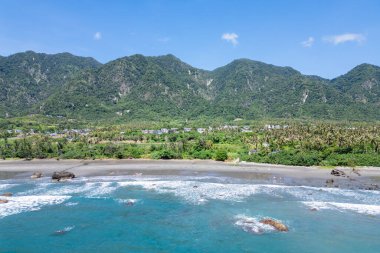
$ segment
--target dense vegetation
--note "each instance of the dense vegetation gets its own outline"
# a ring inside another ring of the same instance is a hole
[[[141,131],[141,127],[149,126],[146,122],[108,126],[94,125],[88,130],[70,130],[70,127],[80,127],[87,124],[79,122],[64,122],[67,120],[48,124],[52,119],[46,118],[44,124],[41,118],[36,121],[8,120],[0,122],[0,157],[4,159],[11,158],[21,158],[30,159],[34,158],[81,159],[96,159],[113,158],[118,159],[137,158],[160,159],[212,159],[220,161],[239,159],[241,161],[294,165],[347,166],[380,166],[380,125],[376,123],[370,124],[356,123],[318,122],[280,121],[275,125],[268,125],[263,122],[234,122],[239,125],[235,127],[230,126],[218,128],[218,125],[207,126],[203,125],[206,131],[199,134],[194,127],[200,122],[172,122],[171,125],[176,127],[172,133],[154,134],[146,134]],[[169,126],[169,123],[158,122],[149,124],[156,129]],[[191,131],[187,132],[183,131],[183,127],[192,127]],[[248,130],[243,133],[242,129]]]
[[[93,121],[102,120],[124,123],[134,120],[191,119],[202,118],[232,120],[236,118],[251,120],[270,118],[336,119],[362,120],[362,121],[380,120],[380,67],[363,63],[346,74],[335,79],[329,80],[314,76],[306,76],[289,67],[279,67],[246,59],[236,60],[227,65],[212,71],[206,71],[192,67],[172,55],[153,57],[135,55],[118,59],[102,65],[91,58],[78,57],[67,53],[53,55],[41,54],[29,51],[5,57],[0,57],[0,117],[12,117],[33,114],[60,116],[77,119],[82,118]]]
[[[92,58],[79,57],[67,53],[52,55],[28,52],[0,58],[0,158],[14,158],[100,159],[109,158],[194,159],[234,160],[295,165],[348,166],[365,165],[380,166],[379,144],[380,131],[378,122],[380,118],[380,67],[367,64],[359,65],[346,74],[332,80],[303,75],[290,67],[280,67],[246,59],[236,60],[211,72],[195,68],[170,55],[155,57],[136,55],[124,57],[102,65]],[[160,129],[162,128],[179,128],[169,133],[142,133],[143,129]],[[276,122],[275,127],[264,127],[271,122]],[[226,124],[238,127],[218,128]],[[196,132],[202,126],[206,131]],[[191,131],[183,130],[192,127]],[[243,126],[248,126],[243,132]]]

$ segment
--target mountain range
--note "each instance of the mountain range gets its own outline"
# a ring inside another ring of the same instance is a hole
[[[380,67],[368,64],[362,64],[343,75],[331,80],[316,76],[304,75],[290,67],[280,67],[247,59],[239,59],[212,71],[203,70],[191,66],[172,55],[152,57],[136,55],[121,58],[102,64],[89,57],[81,57],[66,53],[52,55],[27,51],[6,57],[0,56],[0,117],[11,117],[35,114],[81,118],[90,120],[119,118],[123,120],[136,119],[159,120],[163,118],[172,118],[191,119],[200,117],[233,119],[238,118],[250,119],[267,118],[302,118],[348,120],[380,120]]]

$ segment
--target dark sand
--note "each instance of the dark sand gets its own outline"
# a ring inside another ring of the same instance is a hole
[[[347,188],[359,189],[376,188],[376,184],[380,186],[380,168],[371,167],[357,168],[361,176],[353,173],[351,168],[337,168],[344,171],[348,177],[338,177],[330,175],[331,169],[316,167],[290,166],[266,164],[248,163],[237,163],[237,164],[204,160],[116,160],[59,160],[34,160],[30,161],[18,160],[12,160],[0,161],[0,179],[31,177],[33,172],[40,171],[46,176],[51,176],[53,172],[58,171],[67,170],[74,173],[78,177],[87,176],[103,176],[132,175],[138,173],[145,175],[186,175],[193,176],[198,175],[225,176],[252,180],[258,182],[293,185],[321,186]],[[335,183],[325,183],[328,179],[333,179]]]

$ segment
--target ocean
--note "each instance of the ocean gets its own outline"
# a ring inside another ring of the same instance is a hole
[[[110,252],[254,252],[270,252],[351,253],[380,252],[380,191],[372,191],[281,185],[260,183],[251,180],[219,176],[172,176],[168,175],[156,176],[132,175],[124,176],[82,177],[66,182],[52,182],[49,177],[36,180],[26,179],[14,179],[0,180],[0,193],[12,192],[13,196],[0,198],[7,199],[8,203],[0,204],[0,252]],[[260,219],[273,218],[289,227],[289,232],[279,232],[269,225],[261,224]]]

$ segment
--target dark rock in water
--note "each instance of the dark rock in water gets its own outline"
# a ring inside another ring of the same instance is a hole
[[[41,173],[43,172],[34,172],[32,176],[30,177],[33,179],[41,178],[43,174]]]
[[[4,199],[0,199],[0,204],[4,204],[9,202],[9,201]]]
[[[52,176],[53,181],[54,180],[59,180],[57,181],[63,180],[75,178],[75,175],[73,173],[65,171],[61,171],[63,172],[54,172]]]
[[[288,231],[288,227],[280,222],[272,219],[263,219],[259,221],[261,222],[260,223],[266,224],[271,226],[275,228],[275,229],[279,231],[284,232]]]
[[[58,230],[54,232],[54,235],[62,235],[66,233],[68,231],[62,230]]]
[[[193,188],[198,188],[198,186],[196,185],[194,185]]]
[[[364,188],[367,190],[380,190],[380,189],[379,185],[375,184],[371,184],[368,186]]]
[[[9,192],[7,192],[0,195],[1,196],[11,197],[13,194]]]
[[[64,229],[55,231],[53,234],[54,235],[63,235],[69,232],[73,229],[74,229],[75,226],[71,226],[69,227],[65,227]]]
[[[311,208],[310,211],[318,211],[318,209],[316,208]]]
[[[331,175],[338,176],[346,176],[345,172],[341,170],[337,169],[333,169],[331,172]]]

